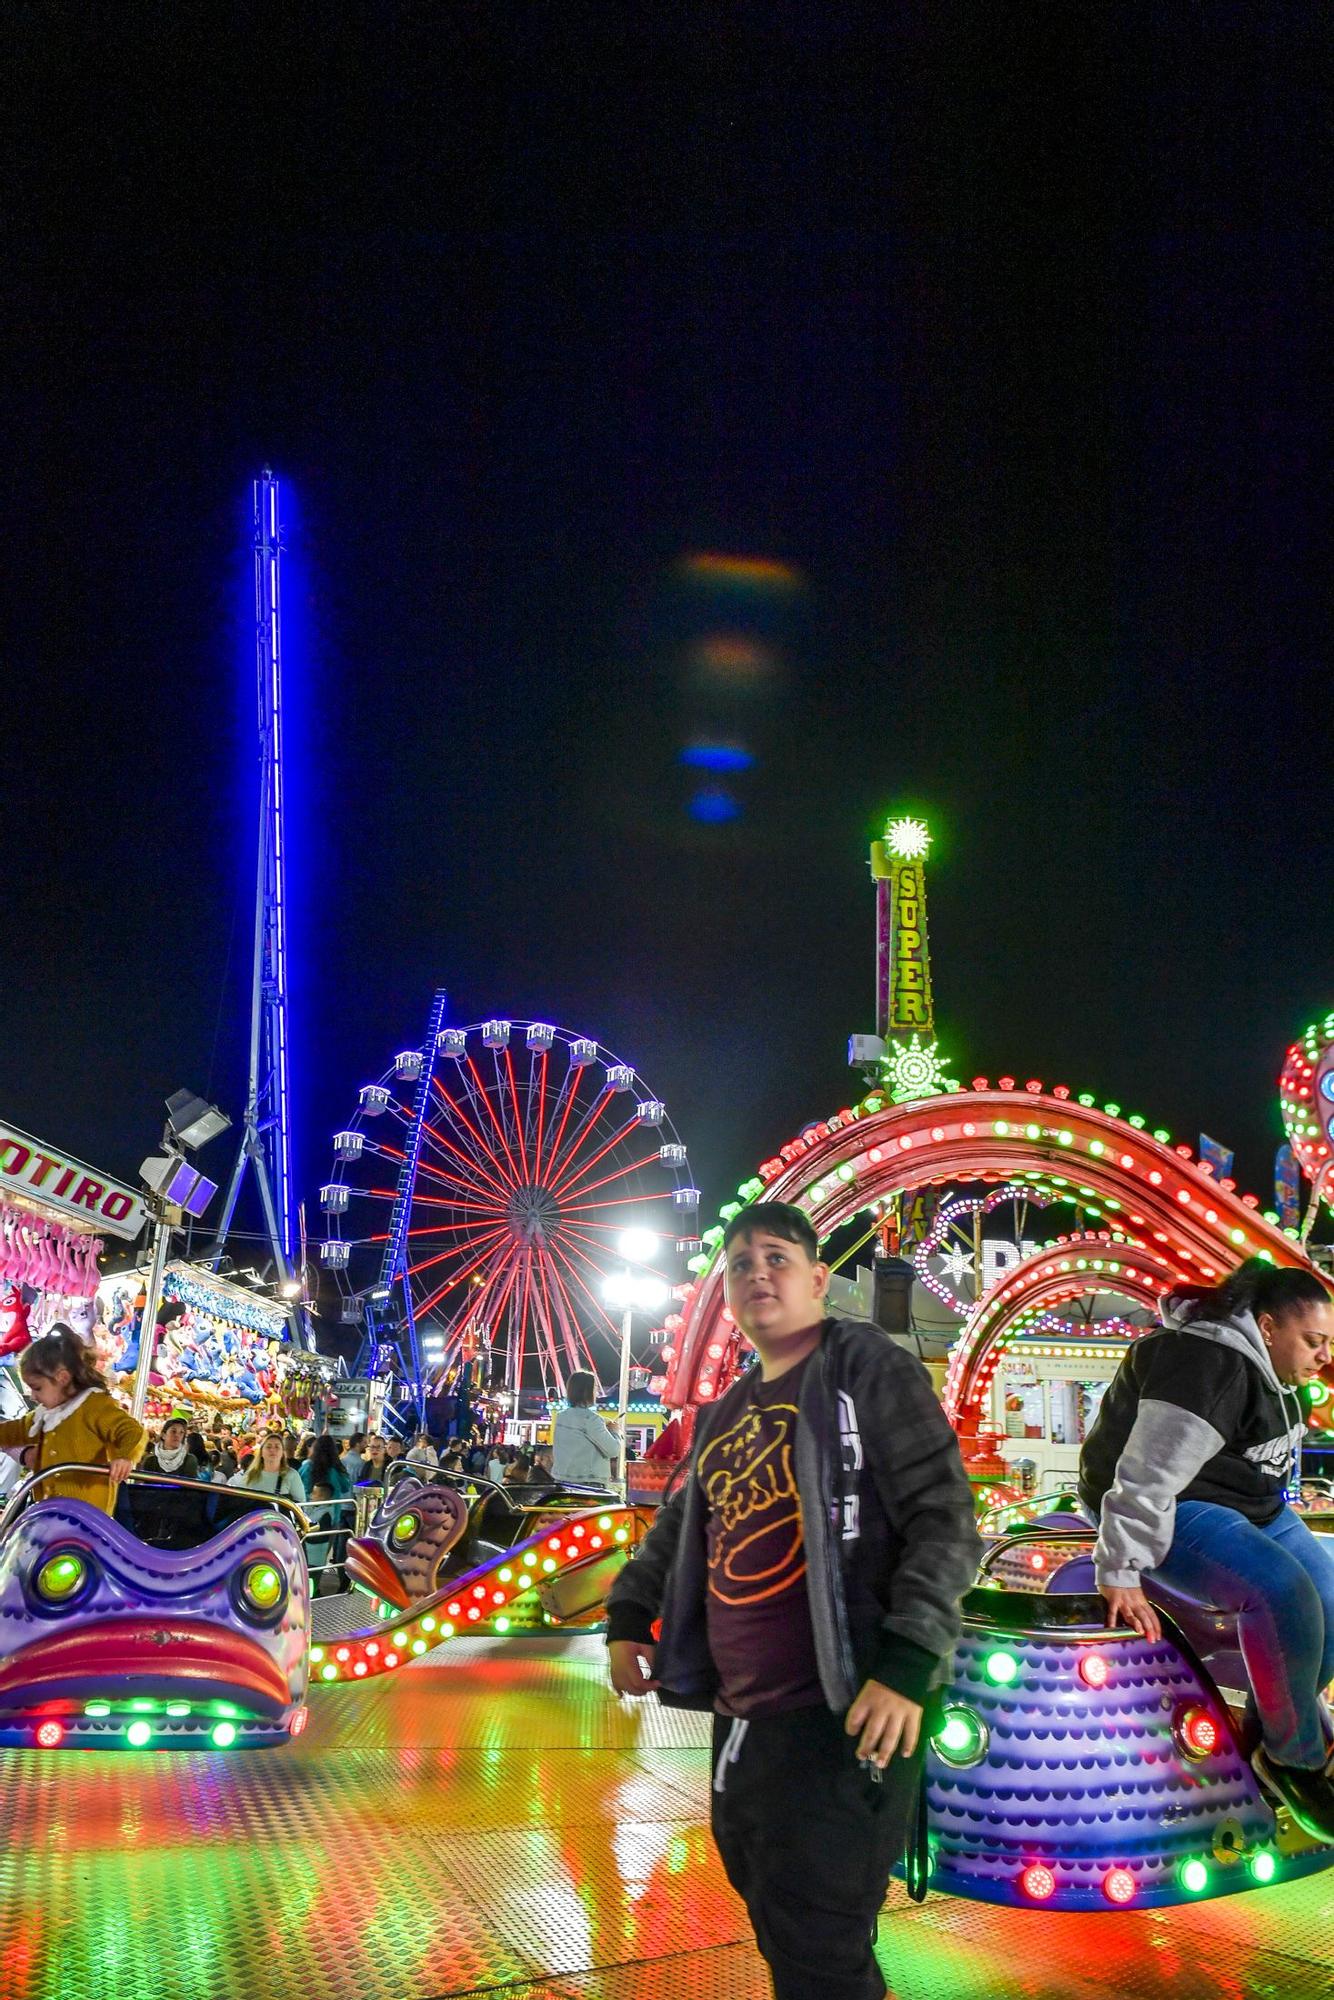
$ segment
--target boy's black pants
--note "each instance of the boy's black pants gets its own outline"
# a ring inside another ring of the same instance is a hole
[[[886,1989],[872,1949],[876,1923],[893,1866],[904,1852],[920,1785],[922,1746],[910,1760],[897,1755],[878,1778],[857,1762],[856,1739],[845,1734],[843,1719],[822,1705],[743,1723],[715,1716],[713,1735],[712,1829],[728,1878],[746,1903],[760,1950],[770,1968],[776,2000],[880,2000]]]

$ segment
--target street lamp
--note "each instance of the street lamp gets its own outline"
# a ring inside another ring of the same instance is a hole
[[[625,1270],[608,1274],[602,1285],[603,1301],[622,1314],[618,1404],[618,1414],[621,1424],[621,1484],[624,1491],[627,1474],[628,1452],[625,1424],[628,1406],[633,1320],[636,1311],[651,1314],[660,1310],[670,1298],[670,1286],[654,1273],[631,1267],[643,1264],[656,1253],[660,1240],[654,1232],[643,1228],[628,1228],[618,1238],[618,1250],[628,1266]]]

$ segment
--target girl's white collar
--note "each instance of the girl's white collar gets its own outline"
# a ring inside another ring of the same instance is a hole
[[[30,1435],[34,1436],[52,1431],[97,1391],[91,1386],[55,1408],[38,1405],[34,1409]]]

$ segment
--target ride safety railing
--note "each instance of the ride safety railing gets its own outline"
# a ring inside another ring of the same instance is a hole
[[[336,1558],[317,1544],[344,1539],[355,1523],[355,1503],[348,1499],[299,1504],[284,1496],[220,1482],[182,1479],[164,1474],[133,1471],[119,1483],[114,1518],[144,1541],[158,1541],[160,1545],[190,1547],[233,1520],[255,1511],[275,1511],[291,1522],[302,1541],[313,1579]],[[27,1507],[42,1500],[38,1489],[60,1475],[110,1476],[106,1467],[70,1462],[33,1471],[13,1490],[0,1514],[0,1541]],[[345,1528],[322,1518],[341,1509],[348,1510]],[[122,1507],[122,1496],[133,1495],[130,1505]]]
[[[1067,1546],[1072,1554],[1076,1549],[1091,1550],[1096,1540],[1096,1531],[1091,1524],[1083,1523],[1078,1528],[1060,1529],[1037,1527],[1016,1530],[1005,1535],[986,1549],[978,1566],[977,1580],[980,1585],[990,1582],[997,1563],[1007,1554],[1028,1545],[1040,1544],[1044,1549],[1050,1545]]]
[[[485,1476],[405,1458],[388,1462],[384,1477],[383,1493],[387,1497],[404,1476],[411,1475],[426,1484],[447,1485],[467,1496],[468,1489],[473,1489],[473,1497],[480,1498],[484,1494],[501,1493],[520,1506],[597,1506],[618,1497],[609,1487],[558,1482],[547,1484],[510,1484],[494,1481]]]

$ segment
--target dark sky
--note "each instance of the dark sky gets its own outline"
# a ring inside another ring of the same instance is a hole
[[[1059,1080],[1240,1148],[1239,1179],[1269,1199],[1277,1070],[1288,1039],[1334,1001],[1329,832],[1330,547],[1328,49],[1317,9],[1044,9],[975,32],[982,10],[806,11],[567,7],[356,9],[356,37],[328,25],[345,10],[256,9],[225,48],[197,30],[210,9],[21,10],[13,42],[20,137],[8,165],[4,711],[8,724],[0,1113],[123,1176],[153,1144],[163,1095],[185,1082],[241,1108],[251,888],[247,483],[266,459],[290,482],[296,1083],[302,1189],[313,1191],[358,1088],[419,1032],[436,982],[462,1022],[494,1012],[550,1018],[608,1043],[666,1098],[711,1208],[798,1126],[850,1100],[844,1038],[873,1024],[868,838],[885,806],[911,799],[939,825],[929,899],[938,1024],[959,1071]],[[729,823],[692,820],[682,746],[725,733],[757,754]],[[692,550],[781,561],[802,587],[741,596],[684,577]],[[710,671],[699,648],[720,633],[751,646],[756,666]]]

